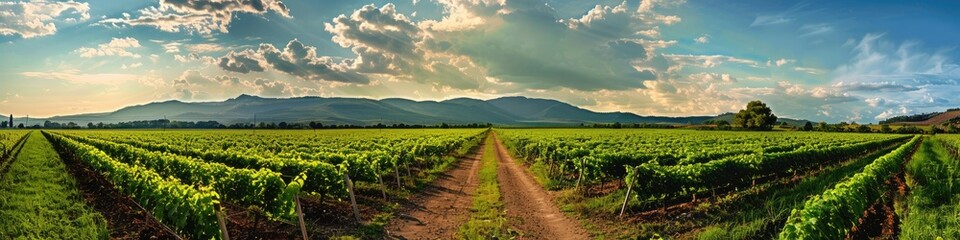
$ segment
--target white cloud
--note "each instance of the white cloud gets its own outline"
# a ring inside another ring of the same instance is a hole
[[[705,44],[710,42],[710,38],[709,35],[705,34],[704,34],[700,36],[694,39],[694,40],[696,43]]]
[[[249,49],[238,52],[231,51],[225,56],[220,58],[218,65],[224,70],[243,73],[256,72],[263,72],[267,67],[305,79],[334,81],[350,83],[369,83],[369,78],[351,71],[347,63],[341,62],[335,62],[332,58],[324,56],[317,56],[315,47],[303,45],[299,40],[294,39],[288,43],[282,51],[269,44],[261,44],[256,51]]]
[[[808,24],[801,26],[799,30],[801,33],[800,37],[807,37],[825,34],[831,32],[834,28],[829,24],[823,23],[821,24]]]
[[[694,66],[704,68],[713,68],[726,63],[734,63],[741,64],[753,67],[759,67],[759,65],[756,61],[752,60],[722,55],[690,55],[668,54],[664,54],[663,56],[679,64],[677,67],[688,66]]]
[[[798,72],[801,72],[812,75],[819,75],[825,73],[825,70],[816,68],[800,67],[795,67],[794,70]]]
[[[8,36],[13,35],[18,35],[24,38],[32,38],[56,34],[57,29],[56,22],[74,23],[81,21],[87,21],[90,17],[89,12],[90,8],[88,3],[82,3],[71,1],[64,2],[46,2],[42,1],[22,2],[0,2],[0,35]]]
[[[161,0],[159,6],[153,6],[139,10],[139,16],[131,18],[130,14],[124,13],[124,18],[112,18],[101,20],[98,24],[118,27],[127,26],[151,26],[163,31],[174,32],[186,31],[191,33],[210,34],[216,31],[226,33],[235,13],[246,13],[263,15],[269,12],[273,12],[285,17],[291,17],[289,11],[284,3],[278,0],[226,0],[218,1],[196,0]]]
[[[131,81],[139,79],[138,75],[128,74],[104,73],[83,73],[78,70],[67,70],[63,71],[39,72],[24,72],[18,73],[22,76],[39,79],[59,80],[74,84],[88,84],[113,86],[127,81]]]
[[[99,44],[97,48],[91,48],[83,47],[74,51],[82,57],[87,58],[102,56],[116,56],[123,57],[140,58],[141,55],[128,51],[128,49],[142,47],[137,39],[129,37],[123,38],[113,38],[109,43]]]
[[[777,60],[776,59],[775,63],[777,67],[780,67],[786,64],[790,63],[794,63],[796,61],[792,59],[786,59],[782,58]]]

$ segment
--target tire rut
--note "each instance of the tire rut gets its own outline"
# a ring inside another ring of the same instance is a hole
[[[577,222],[566,217],[559,209],[554,201],[554,197],[537,183],[532,176],[521,166],[514,161],[495,133],[491,133],[497,149],[499,161],[498,178],[508,221],[511,226],[522,233],[520,239],[588,239],[589,235]]]
[[[426,187],[398,212],[397,216],[392,219],[386,228],[388,237],[396,239],[455,239],[461,225],[469,220],[471,214],[470,210],[478,183],[477,177],[480,167],[480,162],[485,144],[481,143],[468,157],[459,159],[453,168],[442,174],[432,183]]]

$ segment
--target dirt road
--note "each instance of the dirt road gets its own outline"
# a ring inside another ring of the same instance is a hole
[[[477,176],[480,166],[480,160],[485,144],[481,144],[469,157],[461,159],[456,163],[455,167],[443,174],[413,199],[411,204],[407,204],[391,222],[386,228],[390,237],[401,239],[454,239],[457,235],[460,226],[470,218],[473,197],[478,183]]]
[[[493,132],[490,137],[494,137],[499,159],[498,180],[509,220],[508,224],[522,232],[522,237],[526,239],[589,239],[587,232],[581,228],[577,222],[568,218],[560,212],[551,195],[537,183],[529,173],[524,168],[514,161],[506,149]]]

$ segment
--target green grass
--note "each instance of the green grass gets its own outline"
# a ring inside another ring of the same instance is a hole
[[[102,215],[86,205],[81,197],[74,181],[50,143],[37,131],[33,131],[27,140],[23,149],[0,180],[0,239],[108,239],[107,222]]]
[[[504,207],[501,199],[501,195],[497,179],[497,175],[498,161],[494,143],[492,137],[488,137],[481,161],[481,168],[479,171],[479,184],[473,202],[471,219],[459,228],[459,238],[466,239],[501,239],[510,238],[506,226],[506,219],[504,215]]]
[[[960,162],[951,156],[943,141],[938,136],[929,138],[922,143],[921,147],[906,166],[907,176],[907,183],[911,190],[907,200],[908,210],[902,219],[900,239],[936,239],[940,237],[947,239],[960,239],[960,196]]]

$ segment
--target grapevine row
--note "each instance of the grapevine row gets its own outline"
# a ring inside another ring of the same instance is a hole
[[[842,239],[856,223],[861,214],[883,194],[884,189],[883,184],[891,175],[900,170],[905,159],[920,141],[921,136],[915,136],[908,142],[886,155],[882,156],[867,166],[859,173],[837,184],[831,189],[806,201],[801,210],[794,209],[780,234],[780,239]]]
[[[100,173],[122,193],[129,196],[151,212],[158,220],[182,233],[200,239],[220,238],[221,234],[216,213],[219,206],[219,195],[209,187],[195,188],[172,179],[165,178],[147,168],[128,164],[115,160],[99,149],[61,136],[44,132],[45,136],[56,146],[69,152],[78,160]]]
[[[205,186],[210,186],[225,199],[246,206],[257,206],[265,210],[268,214],[279,218],[292,219],[294,212],[294,197],[298,194],[295,188],[289,186],[281,179],[280,174],[266,169],[254,170],[250,169],[234,168],[218,163],[210,163],[194,158],[163,152],[150,151],[126,145],[100,140],[69,136],[73,140],[96,147],[115,159],[127,164],[142,166],[164,176],[172,176],[184,183]]]

